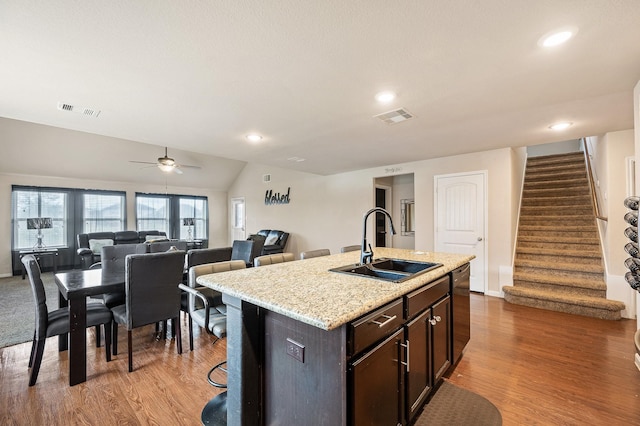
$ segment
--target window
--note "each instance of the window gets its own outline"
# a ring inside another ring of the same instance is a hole
[[[52,218],[52,228],[42,229],[43,241],[45,246],[54,247],[67,246],[68,206],[69,192],[65,191],[58,191],[54,189],[35,188],[13,189],[13,248],[17,250],[31,248],[37,244],[37,229],[28,229],[27,218]]]
[[[195,239],[208,239],[208,201],[206,197],[175,195],[138,194],[136,196],[137,230],[156,230],[165,232],[169,238],[182,239],[189,239],[189,230],[191,230],[191,237]]]
[[[83,224],[83,233],[100,232],[113,232],[120,231],[125,229],[125,193],[106,193],[92,192],[83,194],[83,218],[82,216]]]
[[[165,232],[169,236],[171,235],[170,230],[170,198],[167,196],[158,196],[136,195],[137,230],[156,230]]]
[[[179,239],[190,239],[189,237],[196,239],[207,239],[207,199],[200,197],[179,197]],[[193,221],[187,220],[186,222],[185,219],[193,219]],[[192,222],[192,227],[188,224]],[[188,231],[192,231],[190,236]]]

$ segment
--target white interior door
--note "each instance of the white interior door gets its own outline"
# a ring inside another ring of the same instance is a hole
[[[471,262],[470,291],[485,292],[486,286],[486,228],[486,171],[463,174],[435,176],[435,251],[476,255]]]
[[[245,224],[246,220],[245,203],[245,199],[242,197],[238,198],[232,198],[232,227],[231,232],[232,240],[242,240],[246,239],[246,228]]]

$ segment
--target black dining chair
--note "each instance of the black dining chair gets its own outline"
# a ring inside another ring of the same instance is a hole
[[[251,240],[234,240],[232,244],[232,251],[231,260],[243,260],[248,268],[249,267],[253,266],[253,259],[260,254],[262,247],[263,242],[258,240],[257,241]]]
[[[28,365],[31,370],[29,386],[35,385],[38,376],[44,350],[46,338],[70,333],[70,322],[68,308],[62,308],[49,312],[46,302],[46,295],[41,276],[41,271],[36,259],[33,255],[27,255],[22,258],[22,262],[28,275],[36,306],[35,313],[35,328],[30,357]],[[111,311],[101,303],[88,303],[86,311],[87,327],[96,327],[96,340],[100,333],[99,325],[103,325],[105,337],[105,350],[107,362],[111,360],[111,325],[113,318]]]
[[[162,322],[170,319],[177,325],[175,329],[176,345],[178,354],[182,354],[181,331],[179,324],[181,294],[178,285],[182,280],[185,255],[184,251],[178,250],[158,253],[127,255],[125,266],[125,303],[112,308],[114,318],[113,331],[113,354],[117,355],[117,336],[118,324],[125,325],[128,332],[128,358],[129,362],[128,371],[133,372],[132,349],[132,329],[146,325]]]

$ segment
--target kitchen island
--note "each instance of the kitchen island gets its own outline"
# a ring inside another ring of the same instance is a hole
[[[228,425],[286,424],[341,425],[362,423],[362,412],[384,403],[390,404],[394,424],[407,424],[434,386],[434,371],[426,372],[413,380],[408,373],[409,358],[413,358],[411,371],[417,375],[416,358],[425,360],[425,368],[433,368],[432,342],[437,332],[431,332],[425,324],[441,325],[446,355],[450,362],[452,331],[449,273],[467,264],[474,256],[409,250],[376,248],[375,258],[381,257],[440,263],[442,267],[421,274],[400,283],[396,283],[333,272],[329,269],[359,262],[359,252],[351,252],[243,270],[200,276],[197,283],[220,291],[228,308],[227,318],[228,388],[227,404]],[[408,337],[416,324],[425,329],[426,347],[408,345]],[[414,403],[408,400],[416,383],[427,380]],[[386,351],[392,357],[378,363],[375,358]],[[375,395],[376,382],[387,387]],[[391,368],[386,372],[379,369],[380,365]]]

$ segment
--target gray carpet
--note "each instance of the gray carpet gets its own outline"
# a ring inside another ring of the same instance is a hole
[[[0,348],[30,341],[33,337],[35,316],[35,304],[28,277],[23,281],[19,275],[8,278],[0,278]],[[58,292],[55,284],[53,272],[41,274],[47,297],[47,306],[50,311],[58,308]]]
[[[470,391],[463,389],[448,382],[444,380],[413,426],[449,426],[453,425],[460,426],[498,426],[502,425],[502,418],[498,409],[489,401],[483,397]]]

